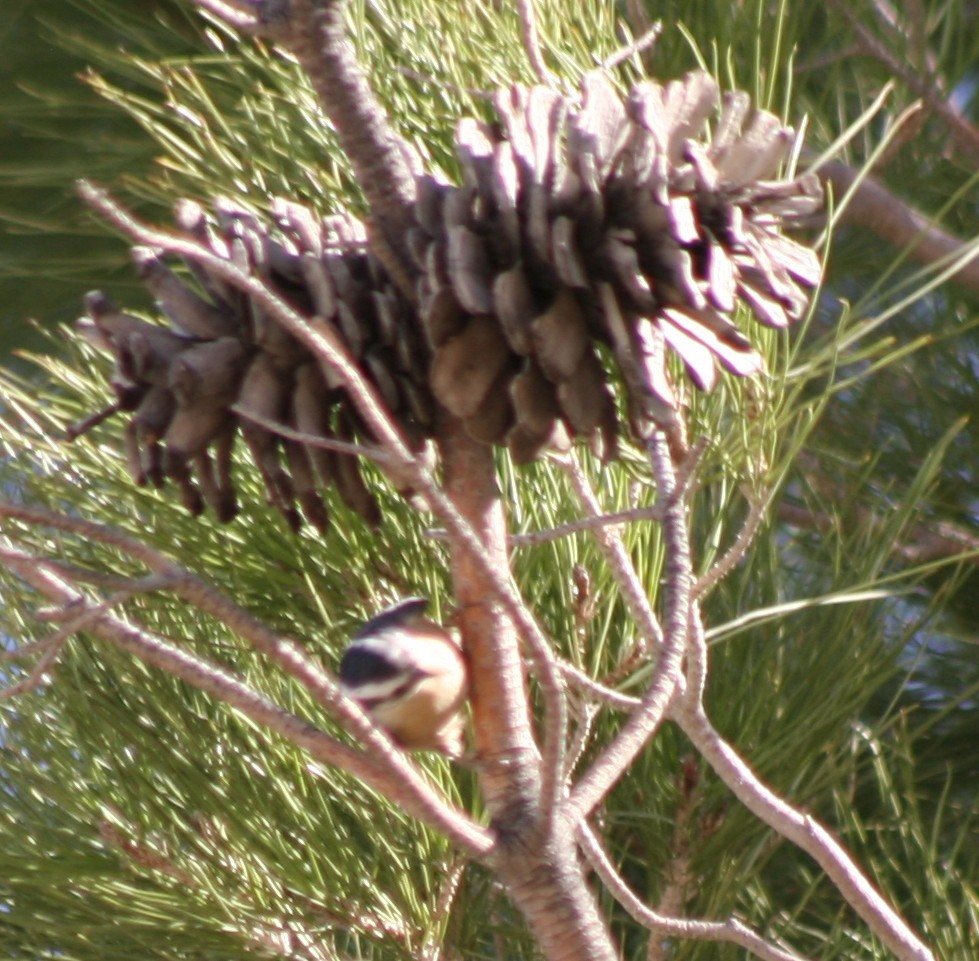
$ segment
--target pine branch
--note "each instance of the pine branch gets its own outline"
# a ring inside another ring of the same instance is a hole
[[[771,494],[763,497],[750,497],[748,515],[734,542],[722,557],[718,559],[707,573],[697,580],[692,592],[693,598],[697,600],[709,593],[714,587],[730,573],[744,557],[754,540],[771,500]]]
[[[521,22],[523,43],[528,59],[539,82],[545,86],[555,86],[555,78],[546,67],[541,48],[537,24],[535,0],[517,0],[517,7]]]
[[[612,895],[639,924],[660,936],[665,937],[733,943],[745,948],[763,961],[806,961],[803,957],[768,941],[750,930],[739,920],[732,918],[723,922],[695,920],[667,916],[652,909],[638,898],[615,868],[597,836],[587,823],[582,823],[578,830],[578,839],[587,860]]]
[[[948,278],[972,291],[979,291],[979,246],[973,241],[964,241],[936,226],[931,218],[914,208],[873,178],[838,161],[828,161],[820,166],[817,172],[824,183],[832,186],[835,196],[843,197],[856,185],[849,201],[839,214],[838,222],[853,224],[872,232],[897,249],[907,249],[909,256],[922,263],[950,270]]]
[[[671,714],[696,748],[737,798],[756,816],[810,855],[823,869],[849,904],[874,932],[901,961],[935,961],[935,956],[873,886],[841,844],[815,819],[793,807],[767,787],[709,722],[695,685],[691,685],[687,694],[675,702]],[[698,657],[703,665],[706,661],[706,650],[702,649]]]
[[[901,78],[916,95],[921,97],[932,111],[942,120],[965,159],[974,166],[979,163],[979,130],[962,115],[936,87],[935,78],[912,68],[876,38],[870,30],[858,20],[853,9],[841,0],[831,0],[831,5],[848,21],[856,36],[861,50],[883,64],[891,75]]]
[[[412,165],[414,153],[405,140],[396,133],[365,76],[349,38],[344,20],[348,0],[196,0],[197,4],[242,30],[267,37],[290,50],[299,60],[316,93],[325,114],[334,124],[344,151],[354,168],[358,183],[367,198],[372,220],[380,232],[379,242],[371,247],[394,277],[410,278],[414,272],[405,239],[414,221],[411,207],[416,195]],[[413,284],[402,282],[404,291],[413,294]]]
[[[654,673],[638,707],[615,738],[591,765],[572,790],[569,806],[574,820],[586,817],[612,788],[655,734],[665,717],[682,681],[681,666],[685,651],[692,576],[686,530],[686,505],[682,497],[677,497],[676,473],[673,467],[665,435],[657,430],[652,436],[651,445],[658,496],[667,505],[662,521],[667,547],[667,568],[663,586],[666,596],[666,624],[657,641]],[[631,561],[624,553],[616,552],[616,577],[639,628],[655,639],[659,627]],[[598,505],[579,468],[569,468],[569,475],[578,494],[593,512],[598,510]]]
[[[64,574],[44,559],[32,558],[8,543],[0,556],[9,568],[59,604],[77,604],[89,630],[114,641],[137,656],[217,696],[306,748],[319,760],[336,765],[357,775],[407,810],[443,832],[473,857],[485,857],[493,847],[488,835],[440,797],[356,703],[342,696],[335,682],[292,641],[274,634],[211,586],[182,569],[146,545],[104,526],[33,508],[25,508],[0,502],[0,516],[61,530],[116,547],[143,561],[156,572],[165,575],[178,595],[222,622],[302,683],[342,723],[371,748],[370,755],[350,749],[275,706],[222,669],[173,647],[137,627],[110,616],[104,604],[94,604],[64,579]],[[304,724],[313,733],[308,737],[300,731]]]
[[[647,654],[661,649],[664,641],[663,632],[622,540],[620,533],[603,524],[594,524],[592,530],[640,631],[642,652]],[[593,521],[604,516],[598,499],[577,459],[569,454],[558,461],[576,495],[587,513],[585,521]],[[661,495],[655,506],[659,521],[666,517]]]

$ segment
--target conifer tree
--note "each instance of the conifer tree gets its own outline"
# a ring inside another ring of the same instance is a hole
[[[950,7],[856,13],[687,5],[655,27],[641,4],[458,4],[197,0],[140,23],[115,0],[85,0],[124,45],[66,38],[101,68],[88,84],[150,135],[158,161],[104,187],[83,183],[82,202],[123,237],[147,300],[96,276],[81,320],[3,379],[3,639],[0,943],[9,957],[222,956],[345,957],[968,958],[975,941],[974,745],[966,740],[976,669],[943,670],[961,654],[976,556],[969,409],[975,278],[967,232],[975,129],[959,106],[976,32]],[[403,752],[334,682],[339,656],[359,625],[394,599],[428,596],[434,620],[458,630],[470,665],[469,757]]]

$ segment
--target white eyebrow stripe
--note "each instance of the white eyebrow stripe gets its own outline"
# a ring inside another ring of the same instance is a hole
[[[392,678],[374,682],[369,682],[352,686],[341,683],[340,688],[345,695],[356,700],[367,701],[388,700],[401,688],[401,696],[408,692],[403,690],[406,685],[411,686],[411,678],[404,675],[399,675]]]

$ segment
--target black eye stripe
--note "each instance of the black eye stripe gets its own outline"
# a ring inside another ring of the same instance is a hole
[[[404,672],[402,668],[381,654],[362,648],[350,648],[344,654],[339,667],[339,677],[344,684],[352,687],[371,682],[381,682],[395,677]]]
[[[364,698],[358,697],[357,699],[361,705],[368,709],[383,703],[389,703],[405,696],[422,680],[422,675],[409,679],[383,696],[368,698]]]

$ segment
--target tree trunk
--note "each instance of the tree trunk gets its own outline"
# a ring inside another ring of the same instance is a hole
[[[452,561],[455,590],[461,609],[460,624],[470,667],[475,738],[481,786],[498,840],[491,862],[515,904],[525,916],[545,957],[553,961],[611,961],[616,955],[609,933],[586,882],[572,829],[561,816],[553,818],[550,837],[542,833],[540,813],[540,757],[532,733],[524,673],[515,628],[474,559],[462,551],[454,551]],[[505,518],[497,484],[492,448],[472,439],[459,421],[444,415],[440,433],[447,494],[478,535],[486,557],[508,577]]]

